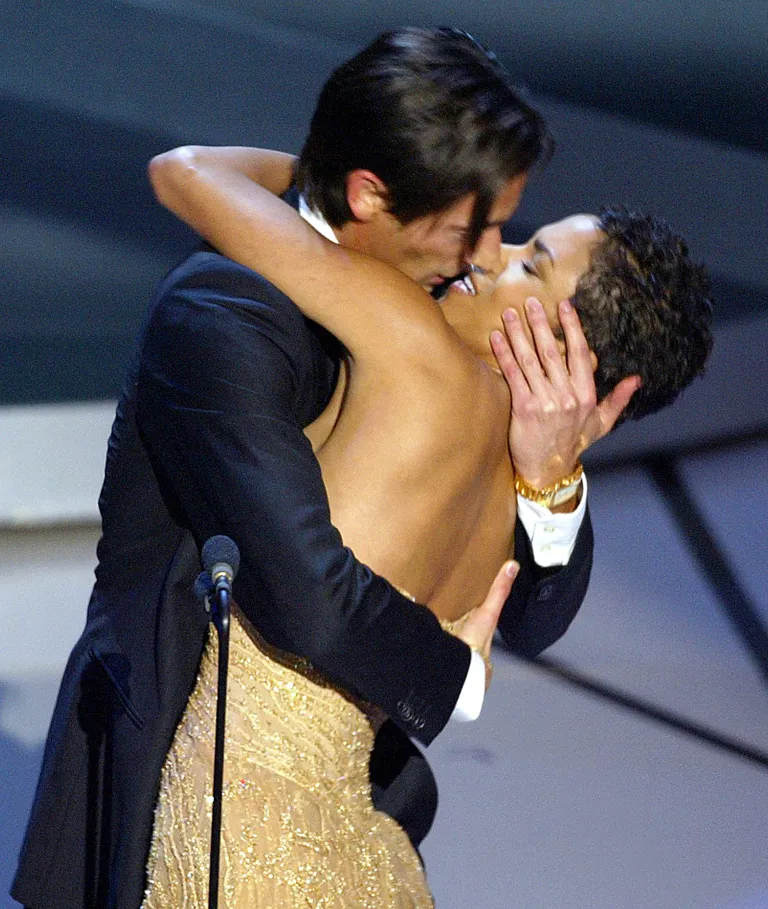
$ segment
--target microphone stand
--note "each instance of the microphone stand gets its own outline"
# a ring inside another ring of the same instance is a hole
[[[226,723],[226,704],[230,635],[230,609],[231,587],[240,563],[240,556],[237,546],[230,538],[223,535],[215,535],[208,539],[202,548],[201,555],[204,570],[198,578],[195,587],[196,594],[204,599],[218,635],[218,673],[213,772],[213,793],[209,877],[209,909],[218,909],[220,852],[223,797],[223,777]]]
[[[213,775],[213,795],[209,879],[209,909],[218,909],[220,850],[222,810],[222,796],[226,717],[226,700],[229,652],[230,608],[230,594],[227,584],[217,584],[210,597],[211,607],[211,619],[216,629],[218,637],[218,676]]]

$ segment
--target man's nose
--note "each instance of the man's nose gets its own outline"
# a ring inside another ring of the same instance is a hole
[[[468,263],[489,274],[498,274],[501,264],[501,248],[502,240],[500,227],[492,226],[483,231],[474,249],[468,257]]]

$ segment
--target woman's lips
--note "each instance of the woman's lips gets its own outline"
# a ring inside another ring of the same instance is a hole
[[[460,279],[458,279],[451,284],[451,289],[457,293],[473,296],[477,293],[473,283],[469,275],[466,275]]]

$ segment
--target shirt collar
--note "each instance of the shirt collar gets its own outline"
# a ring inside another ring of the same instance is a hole
[[[310,209],[304,197],[300,195],[299,200],[299,214],[314,228],[322,235],[333,242],[338,244],[338,240],[332,228],[320,213],[316,210]]]

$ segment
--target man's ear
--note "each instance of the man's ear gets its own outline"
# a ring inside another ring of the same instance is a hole
[[[347,201],[355,220],[362,222],[367,222],[377,215],[388,210],[389,206],[389,198],[386,186],[381,179],[369,170],[358,169],[350,172],[347,177],[346,187]]]
[[[590,349],[589,352],[590,356],[590,360],[593,373],[595,373],[597,369],[598,365],[598,359],[594,351]]]

